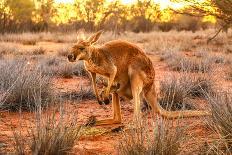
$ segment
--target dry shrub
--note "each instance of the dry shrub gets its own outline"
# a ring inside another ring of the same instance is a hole
[[[13,138],[15,145],[16,154],[29,154],[27,153],[38,155],[42,155],[69,154],[75,143],[75,140],[79,139],[81,126],[77,125],[76,115],[73,114],[71,115],[64,111],[61,106],[58,116],[54,111],[52,114],[42,113],[41,110],[36,111],[34,123],[30,125],[32,126],[26,137],[19,131],[14,131],[14,138]]]
[[[150,121],[138,120],[133,124],[122,134],[122,138],[121,140],[118,148],[119,154],[126,155],[154,155],[152,154],[161,155],[176,155],[180,153],[181,151],[181,145],[187,138],[187,137],[184,132],[184,128],[177,125],[179,124],[178,122],[175,126],[173,121],[166,120],[158,118],[154,121]]]
[[[173,76],[170,77],[165,79],[160,82],[160,98],[159,102],[161,106],[165,109],[170,110],[177,110],[186,109],[190,110],[195,108],[192,105],[187,103],[188,99],[188,89],[185,89],[189,87],[189,83],[185,83],[181,80]]]
[[[82,62],[77,62],[76,64],[75,62],[74,69],[74,73],[73,71],[74,75],[79,76],[87,77],[88,76],[88,72],[86,70],[84,66],[84,63]]]
[[[31,65],[27,63],[26,59],[20,59],[18,60],[4,60],[0,62],[0,103],[4,104],[3,105],[3,108],[11,110],[16,110],[20,108],[27,110],[33,110],[37,105],[36,106],[36,101],[41,100],[42,103],[45,103],[48,99],[52,99],[51,88],[51,84],[49,79],[50,77],[42,75],[42,71],[41,71],[40,67]]]
[[[40,47],[37,47],[33,49],[32,48],[31,54],[34,55],[42,55],[46,53],[46,49],[43,49],[45,48],[38,46]]]
[[[60,56],[67,57],[68,53],[69,55],[70,47],[68,46],[65,46],[61,47],[59,50],[58,48],[57,55]]]
[[[212,64],[209,59],[197,59],[185,57],[186,56],[177,55],[176,57],[172,57],[172,58],[167,60],[168,66],[172,68],[172,70],[177,71],[183,71],[196,72],[200,72],[205,73],[211,71],[212,67]]]
[[[66,78],[72,78],[74,75],[79,76],[84,76],[84,77],[88,75],[87,71],[85,70],[83,62],[79,62],[73,63],[68,62],[67,58],[65,57],[57,57],[53,56],[55,57],[47,57],[43,59],[40,60],[40,64],[43,69],[44,73],[42,74],[48,75],[61,77]]]
[[[178,58],[182,56],[181,55],[180,52],[179,54],[177,50],[173,49],[172,49],[167,48],[163,50],[160,54],[160,61],[167,61],[171,60],[175,58],[178,59]]]
[[[208,125],[212,128],[215,133],[219,135],[219,139],[213,139],[213,142],[209,144],[210,146],[208,151],[212,154],[231,154],[232,152],[232,103],[232,96],[231,92],[225,92],[215,95],[208,95],[208,101],[211,106],[212,115],[212,119],[208,121]]]
[[[186,83],[186,88],[188,91],[188,96],[191,97],[205,98],[207,93],[214,93],[214,82],[215,82],[210,74],[199,74],[197,75],[187,75],[186,77],[179,79],[183,82],[181,83]]]
[[[22,33],[20,34],[10,34],[0,35],[0,40],[6,42],[15,42],[20,43],[26,45],[35,45],[38,40],[39,42],[40,37],[39,39],[39,35],[32,33]]]
[[[36,40],[23,40],[22,43],[24,45],[36,45]]]
[[[68,63],[62,65],[60,66],[59,66],[58,70],[58,74],[60,77],[67,78],[72,78],[74,74],[74,66],[72,64]]]
[[[62,63],[58,69],[58,72],[59,76],[63,77],[64,78],[71,78],[75,75],[77,76],[81,76],[86,77],[88,74],[84,67],[83,62],[78,62],[76,63],[64,62],[67,63],[62,65]]]
[[[18,44],[5,42],[1,42],[3,43],[0,43],[0,48],[1,46],[0,51],[0,55],[4,55],[15,54],[19,52],[19,48],[20,48]]]
[[[208,93],[213,93],[214,82],[211,77],[207,74],[198,74],[194,75],[187,72],[186,72],[182,74],[181,74],[179,78],[178,78],[174,76],[169,76],[169,78],[166,78],[160,82],[160,104],[163,108],[171,110],[177,110],[186,109],[190,110],[195,108],[190,104],[187,102],[189,102],[191,98],[197,98],[195,97],[202,98],[206,98],[205,94]]]
[[[64,94],[62,94],[62,97],[65,98],[72,100],[79,100],[77,101],[89,100],[96,99],[95,94],[91,86],[90,88],[89,86],[87,87],[80,86],[79,90],[78,91],[68,92]]]

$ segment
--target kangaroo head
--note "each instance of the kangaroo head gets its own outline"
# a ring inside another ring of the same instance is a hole
[[[73,62],[77,60],[87,60],[89,59],[91,55],[92,49],[93,48],[92,45],[97,42],[101,35],[103,31],[98,31],[98,32],[91,36],[86,40],[81,40],[74,45],[71,50],[71,52],[68,56],[68,60],[71,62]]]

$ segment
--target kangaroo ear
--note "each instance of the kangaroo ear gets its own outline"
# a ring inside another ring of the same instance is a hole
[[[97,42],[103,32],[103,30],[101,30],[99,31],[93,35],[88,38],[87,40],[90,44],[91,45]]]

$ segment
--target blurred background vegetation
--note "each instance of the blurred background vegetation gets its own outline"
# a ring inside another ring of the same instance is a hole
[[[200,29],[205,29],[216,26],[226,31],[230,27],[232,19],[232,0],[190,0],[174,0],[172,1],[166,0],[104,0],[26,0],[0,0],[0,32],[3,33],[10,32],[10,33],[30,31],[32,32],[51,31],[60,31],[64,32],[71,31],[76,31],[80,29],[84,29],[87,31],[94,31],[101,29],[112,31],[118,34],[125,31],[142,32],[147,32],[154,30],[168,31],[174,29],[179,30],[190,30],[194,32]]]

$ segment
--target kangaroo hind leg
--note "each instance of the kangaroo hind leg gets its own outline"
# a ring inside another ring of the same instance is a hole
[[[133,98],[134,106],[134,120],[137,120],[141,118],[141,111],[140,107],[141,103],[141,93],[143,89],[143,81],[141,77],[138,73],[138,71],[134,70],[130,70],[130,78],[131,90]]]
[[[113,114],[113,118],[109,119],[101,120],[97,120],[95,125],[105,125],[116,124],[120,124],[122,120],[121,117],[121,110],[119,96],[117,93],[113,93],[112,98],[112,102]]]

